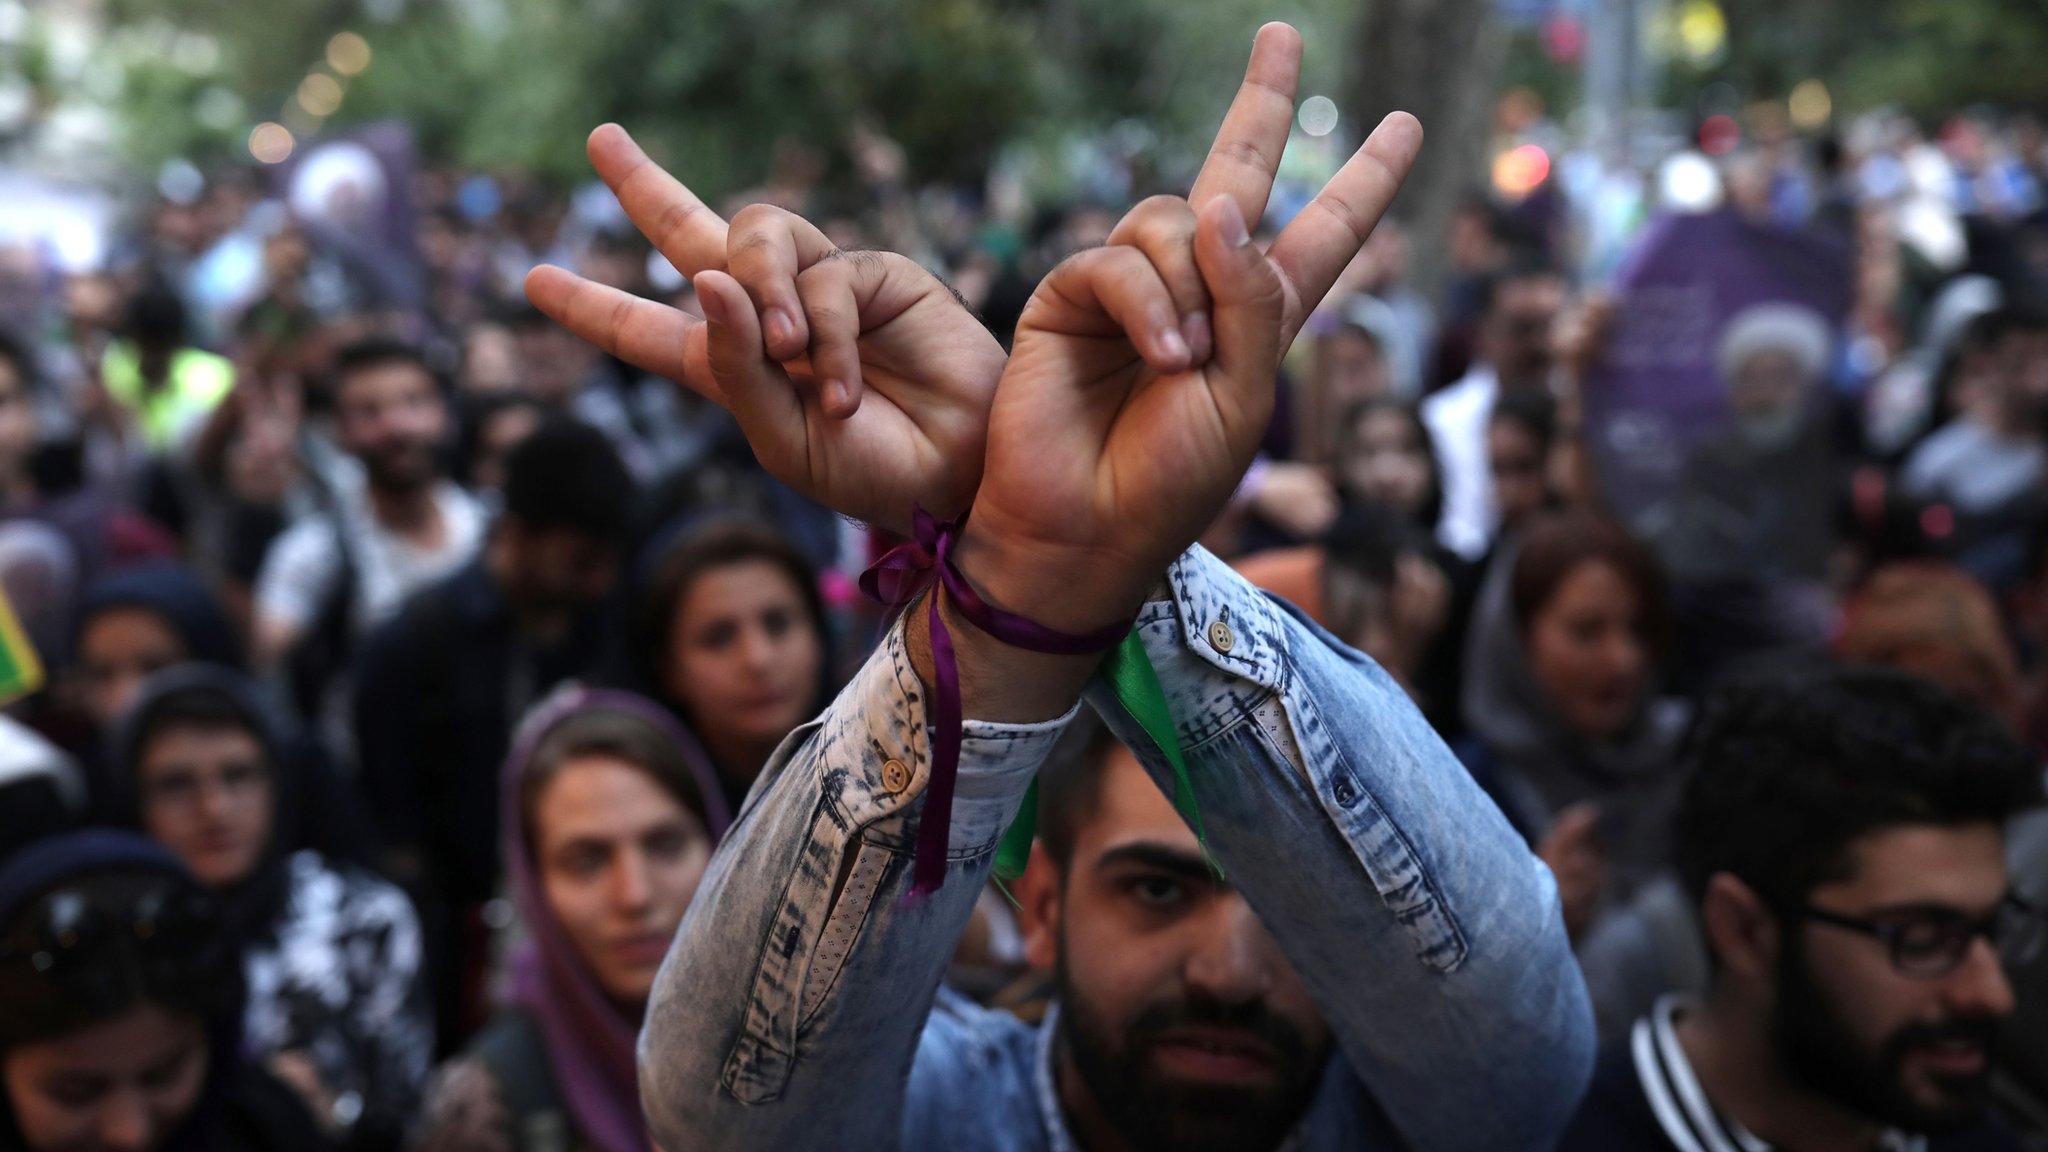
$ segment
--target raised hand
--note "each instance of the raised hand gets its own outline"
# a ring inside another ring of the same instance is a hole
[[[758,205],[739,212],[729,224],[645,155],[622,129],[610,124],[593,131],[588,147],[594,165],[639,229],[695,286],[709,322],[545,265],[531,272],[525,288],[536,306],[589,342],[647,371],[676,380],[732,411],[765,469],[807,496],[839,512],[903,531],[915,504],[947,517],[965,509],[979,480],[989,404],[1004,360],[1000,345],[943,284],[911,260],[891,253],[841,253],[811,224],[781,209]]]
[[[1295,30],[1271,23],[1260,31],[1244,81],[1195,187],[1193,202],[1159,196],[1140,205],[1117,226],[1112,245],[1069,258],[1041,284],[1025,311],[991,414],[987,462],[961,551],[962,568],[1000,605],[1062,630],[1087,631],[1129,615],[1171,561],[1212,519],[1241,477],[1269,423],[1280,356],[1391,202],[1422,143],[1420,126],[1406,113],[1391,114],[1265,253],[1249,240],[1247,223],[1262,213],[1287,135],[1302,45]]]

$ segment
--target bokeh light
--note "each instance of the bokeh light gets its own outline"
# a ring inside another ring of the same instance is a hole
[[[1719,57],[1726,45],[1728,28],[1724,12],[1715,0],[1690,0],[1683,7],[1678,18],[1677,37],[1680,50],[1695,66],[1711,63]]]
[[[343,98],[343,90],[340,84],[333,76],[323,72],[314,72],[304,78],[297,90],[297,101],[306,112],[316,118],[323,118],[331,115],[339,108]]]
[[[295,146],[295,141],[291,132],[282,125],[274,122],[264,122],[256,126],[251,132],[249,139],[249,150],[253,158],[262,164],[277,164],[289,158]]]
[[[1735,149],[1741,138],[1741,129],[1734,117],[1723,114],[1709,117],[1701,124],[1698,135],[1698,144],[1702,151],[1712,156],[1725,155]]]
[[[1322,137],[1333,131],[1339,122],[1340,114],[1335,102],[1328,97],[1319,95],[1311,97],[1301,104],[1298,114],[1298,122],[1303,131],[1312,137]]]
[[[1551,162],[1549,155],[1542,147],[1532,143],[1516,147],[1497,156],[1493,168],[1493,180],[1496,187],[1503,195],[1517,199],[1525,197],[1540,187],[1550,174]]]
[[[347,30],[336,34],[329,40],[326,50],[326,59],[330,69],[342,76],[356,76],[369,67],[372,59],[371,47],[361,35]]]
[[[1832,115],[1832,99],[1826,87],[1819,79],[1810,79],[1799,84],[1792,90],[1788,102],[1789,115],[1793,124],[1800,129],[1809,131],[1818,129],[1826,124]]]

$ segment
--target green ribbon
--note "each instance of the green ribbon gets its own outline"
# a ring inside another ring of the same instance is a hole
[[[1155,668],[1135,629],[1107,655],[1097,674],[1106,680],[1120,704],[1166,758],[1176,778],[1172,804],[1196,833],[1207,857],[1206,836],[1177,731]],[[1027,791],[1022,807],[998,844],[993,874],[1001,887],[1023,874],[1035,833],[1039,791],[1035,778]],[[1222,871],[1209,856],[1219,879]]]

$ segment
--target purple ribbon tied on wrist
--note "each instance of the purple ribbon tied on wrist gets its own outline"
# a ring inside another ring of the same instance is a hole
[[[869,598],[900,611],[921,592],[937,583],[962,619],[1005,645],[1045,654],[1077,656],[1104,652],[1116,646],[1130,630],[1126,623],[1083,634],[1063,633],[988,604],[955,568],[950,555],[966,519],[946,522],[917,507],[913,511],[913,536],[878,559],[859,579],[861,589]],[[935,589],[926,602],[935,677],[930,714],[932,759],[930,776],[916,839],[910,901],[922,900],[943,885],[962,734],[960,687],[952,637],[939,610],[939,593]]]

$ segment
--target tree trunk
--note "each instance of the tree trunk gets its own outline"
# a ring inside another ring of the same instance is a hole
[[[1494,0],[1371,0],[1358,24],[1348,96],[1349,114],[1368,127],[1389,111],[1402,108],[1416,115],[1424,125],[1427,142],[1393,209],[1412,237],[1413,275],[1418,287],[1432,293],[1446,272],[1445,236],[1447,224],[1464,191],[1485,179],[1496,78],[1503,57],[1502,40],[1493,18]]]

